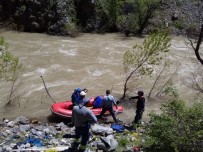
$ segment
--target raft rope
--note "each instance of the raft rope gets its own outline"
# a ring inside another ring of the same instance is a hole
[[[46,91],[48,95],[52,100],[55,104],[56,102],[55,101],[51,96],[47,88],[44,80],[42,76],[39,77],[41,77]]]

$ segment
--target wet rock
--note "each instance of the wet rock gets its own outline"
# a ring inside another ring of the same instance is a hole
[[[17,149],[18,148],[16,143],[11,143],[10,146],[12,149]]]
[[[2,134],[5,138],[6,137],[9,135],[5,132],[2,132]]]
[[[45,126],[40,125],[39,126],[35,126],[33,127],[35,130],[42,131],[44,127]]]
[[[48,128],[46,128],[42,131],[47,135],[50,133],[50,129]]]
[[[60,142],[63,146],[64,145],[68,143],[67,142],[65,139],[61,139]]]
[[[53,139],[51,140],[50,140],[49,144],[52,145],[58,145],[59,143],[57,139]]]
[[[30,148],[31,146],[31,144],[30,143],[26,143],[25,146],[25,148]]]
[[[10,121],[7,123],[7,127],[15,127],[13,126],[17,123],[14,121]]]
[[[0,127],[3,127],[4,126],[4,122],[2,121],[0,121]]]
[[[60,131],[63,130],[61,131],[66,131],[68,129],[66,125],[62,122],[62,123],[57,124],[56,126],[56,130]]]
[[[30,125],[20,125],[19,127],[21,132],[25,132],[29,130],[30,129]]]
[[[13,151],[11,150],[13,149],[9,146],[6,146],[5,150],[9,152]]]
[[[14,120],[16,123],[23,124],[28,124],[29,122],[29,121],[26,117],[22,116],[18,117]]]
[[[38,131],[37,130],[36,135],[41,138],[45,135],[44,132],[40,131]]]
[[[37,118],[33,118],[29,120],[31,121],[30,122],[33,124],[41,124],[41,123]]]
[[[32,130],[30,132],[34,135],[38,134],[36,133],[38,132],[34,129],[30,129]]]
[[[4,124],[5,123],[7,123],[11,120],[5,119],[3,119]]]

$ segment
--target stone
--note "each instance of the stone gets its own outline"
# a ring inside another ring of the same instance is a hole
[[[14,120],[16,123],[23,124],[28,124],[29,122],[29,121],[26,117],[22,116],[18,117]]]
[[[6,146],[5,150],[9,152],[13,150],[12,149],[10,146]]]
[[[21,132],[25,132],[29,130],[30,129],[30,125],[29,124],[27,125],[20,125],[19,127]]]
[[[12,149],[17,149],[18,148],[16,143],[11,143],[10,146]]]
[[[30,143],[26,143],[25,146],[25,148],[30,148],[31,146],[31,144]]]
[[[15,121],[11,121],[7,123],[7,126],[10,127],[15,127],[13,126],[17,123]]]
[[[6,137],[9,135],[5,132],[2,132],[2,134],[5,138]]]

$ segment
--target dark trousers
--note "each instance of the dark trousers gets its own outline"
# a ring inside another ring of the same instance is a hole
[[[113,112],[113,107],[103,107],[101,112],[99,116],[97,117],[100,118],[101,118],[104,114],[106,111],[109,111],[115,122],[116,123],[117,122],[114,111]]]
[[[137,123],[135,124],[140,123],[138,122],[142,119],[143,111],[144,110],[138,111],[137,109],[136,114],[134,118],[134,123]]]
[[[76,127],[75,130],[75,138],[78,139],[81,137],[82,137],[81,141],[81,145],[83,146],[87,146],[86,145],[89,139],[89,134],[90,136],[89,132],[90,126],[89,124],[84,126],[78,127]]]

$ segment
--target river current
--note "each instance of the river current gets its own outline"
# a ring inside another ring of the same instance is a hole
[[[12,118],[23,115],[29,117],[29,118],[36,117],[44,120],[51,114],[50,107],[53,102],[48,96],[45,90],[40,76],[43,76],[47,87],[52,97],[56,102],[70,100],[70,97],[74,89],[78,87],[89,89],[87,96],[103,95],[106,89],[112,89],[112,94],[117,98],[121,97],[125,78],[122,58],[125,51],[129,49],[134,45],[142,42],[144,38],[128,37],[118,33],[114,34],[81,34],[79,37],[73,38],[68,37],[52,36],[44,34],[16,32],[12,31],[0,32],[0,36],[4,37],[9,44],[9,50],[20,59],[22,66],[21,84],[18,89],[19,94],[19,100],[13,105],[5,107],[6,100],[10,89],[10,84],[0,81],[0,118]],[[184,74],[190,70],[190,65],[188,62],[190,56],[194,56],[192,51],[186,46],[182,37],[173,37],[172,44],[170,49],[171,53],[169,57],[176,64],[182,64],[181,68],[178,72],[180,80]],[[124,113],[118,116],[122,119],[126,120],[133,120],[135,108],[131,104],[127,104]],[[148,102],[147,104],[146,113],[153,111],[158,111],[160,104],[153,101],[152,103]],[[150,87],[150,83],[146,82],[143,86],[136,88],[146,90]],[[135,95],[136,91],[135,89],[134,91],[130,92],[130,95]],[[179,88],[183,87],[180,81]]]

